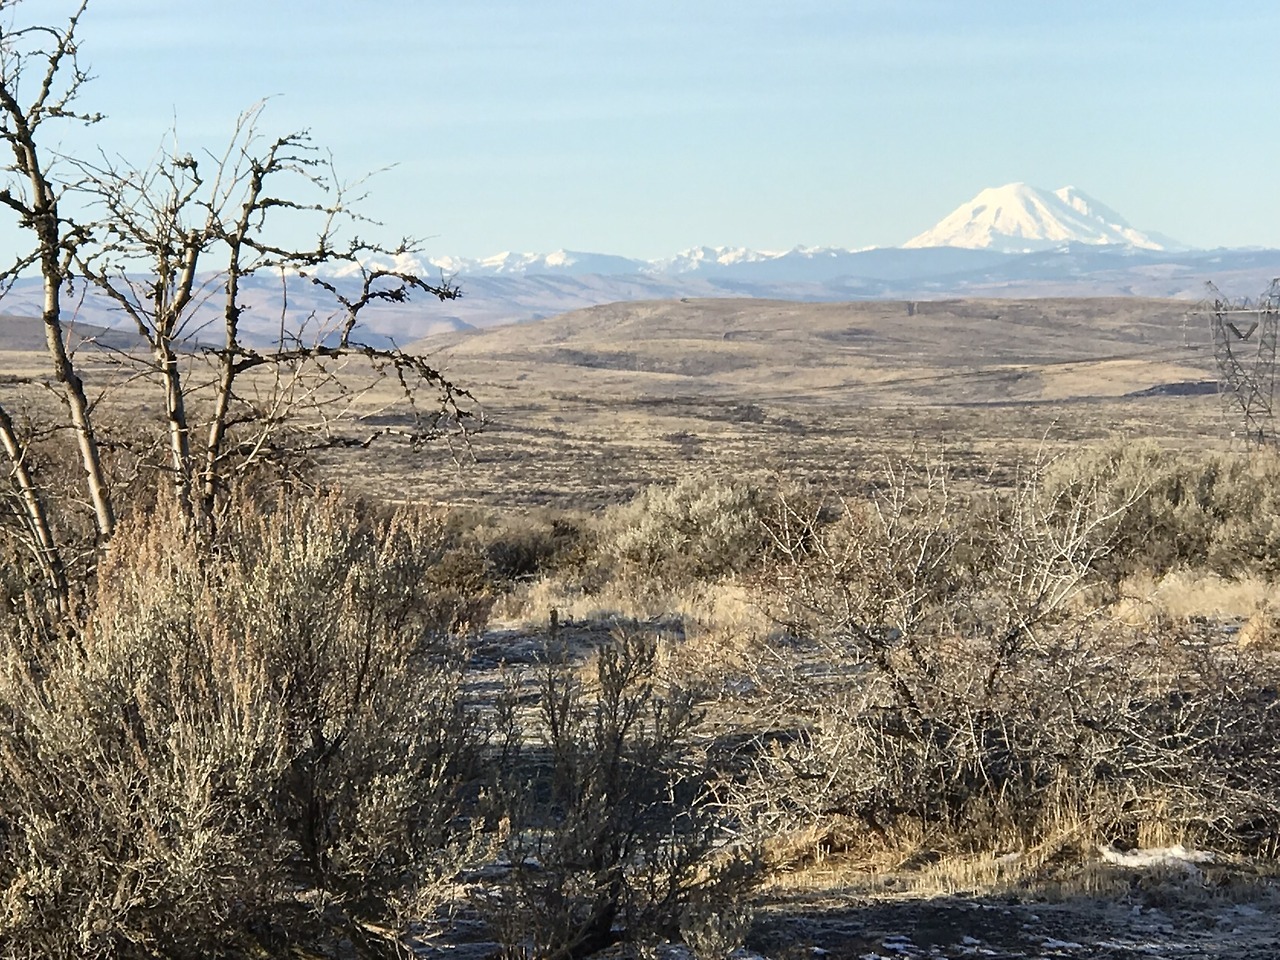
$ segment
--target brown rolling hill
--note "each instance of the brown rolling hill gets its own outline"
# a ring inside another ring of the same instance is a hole
[[[475,332],[429,337],[416,345],[436,353],[461,382],[550,386],[603,396],[695,396],[805,402],[976,404],[1119,397],[1142,392],[1206,390],[1212,375],[1207,323],[1189,315],[1186,301],[1123,298],[968,301],[805,303],[743,299],[711,299],[620,303],[579,310],[545,320]]]
[[[364,468],[356,483],[394,485],[405,497],[506,505],[592,505],[628,497],[641,486],[699,470],[806,477],[827,486],[856,482],[863,464],[881,455],[944,456],[959,471],[977,479],[1031,458],[1113,437],[1150,440],[1181,447],[1225,443],[1207,320],[1187,315],[1195,306],[1184,301],[1130,298],[820,302],[702,299],[618,303],[579,310],[545,320],[419,340],[452,379],[470,388],[486,409],[489,424],[473,443],[474,462],[460,471],[450,462],[418,466],[409,477],[391,463]]]
[[[749,299],[699,299],[619,303],[575,311],[545,320],[427,338],[415,344],[484,405],[487,423],[468,450],[412,452],[383,446],[361,458],[342,451],[320,458],[339,481],[396,499],[486,503],[508,507],[547,505],[586,507],[626,499],[642,486],[703,469],[745,475],[774,472],[836,485],[857,480],[859,462],[907,450],[941,450],[961,472],[977,477],[1043,449],[1064,449],[1110,436],[1147,437],[1178,445],[1216,443],[1222,434],[1207,323],[1188,316],[1184,301],[1102,298],[811,303]],[[40,321],[0,316],[0,345],[7,377],[41,376],[46,367]],[[140,341],[127,332],[77,326],[72,341],[131,351]],[[81,354],[99,377],[118,377],[121,368],[105,350]],[[128,389],[111,400],[137,412],[156,400]],[[374,416],[397,398],[394,388],[361,397]]]

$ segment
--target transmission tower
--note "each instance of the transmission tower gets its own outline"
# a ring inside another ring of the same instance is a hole
[[[1276,441],[1273,407],[1276,367],[1278,317],[1280,313],[1280,278],[1272,281],[1266,293],[1256,301],[1227,299],[1210,282],[1206,297],[1197,311],[1207,316],[1211,324],[1215,358],[1218,370],[1218,385],[1224,416],[1233,435],[1252,445],[1268,444]]]

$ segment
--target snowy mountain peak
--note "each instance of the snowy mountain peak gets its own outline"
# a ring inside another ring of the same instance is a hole
[[[1056,248],[1064,244],[1115,245],[1156,251],[1179,248],[1180,244],[1158,234],[1145,233],[1133,228],[1121,215],[1071,185],[1049,192],[1020,182],[982,190],[976,197],[959,207],[932,228],[908,240],[903,246],[907,248],[955,247],[1019,253]]]
[[[897,248],[851,250],[835,247],[794,247],[790,250],[764,251],[732,246],[696,246],[666,258],[643,260],[608,254],[560,249],[550,253],[504,252],[480,259],[449,256],[375,257],[365,264],[431,277],[490,277],[512,280],[529,276],[552,277],[558,283],[567,278],[594,277],[686,278],[697,277],[741,280],[766,277],[775,283],[785,278],[795,282],[823,281],[838,276],[865,277],[867,269],[898,276],[905,270],[912,272],[925,260],[959,264],[958,251],[976,251],[990,257],[1058,249],[1073,244],[1110,248],[1114,251],[1185,251],[1188,247],[1158,233],[1139,231],[1115,211],[1072,185],[1049,191],[1019,182],[983,190],[930,229],[902,245],[914,251],[903,260]],[[331,271],[337,276],[358,273],[358,266]],[[928,254],[914,252],[922,249],[935,250]]]

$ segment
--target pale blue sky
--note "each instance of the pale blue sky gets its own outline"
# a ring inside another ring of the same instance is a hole
[[[572,0],[95,0],[82,26],[82,55],[97,77],[82,102],[110,116],[92,135],[107,150],[145,159],[176,115],[180,135],[191,148],[223,142],[241,108],[272,94],[265,120],[272,132],[308,127],[348,175],[398,163],[375,180],[369,210],[392,233],[425,236],[430,253],[481,256],[504,250],[578,249],[656,258],[702,242],[782,250],[799,244],[853,247],[900,244],[985,187],[1019,180],[1050,189],[1072,183],[1144,228],[1199,246],[1280,245],[1280,128],[1274,119],[1280,86],[1280,2],[1240,0],[846,0]],[[26,0],[25,12],[67,9],[65,0]]]

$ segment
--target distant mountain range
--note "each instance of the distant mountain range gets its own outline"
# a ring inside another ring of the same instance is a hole
[[[548,254],[506,252],[482,259],[401,257],[394,265],[422,273],[436,271],[455,276],[614,276],[638,274],[652,276],[733,276],[754,280],[828,280],[871,265],[883,270],[888,250],[943,249],[982,250],[997,254],[1019,254],[1056,250],[1075,245],[1172,252],[1189,250],[1187,245],[1160,234],[1136,230],[1120,214],[1071,185],[1051,192],[1019,182],[983,190],[928,230],[908,240],[901,248],[850,249],[800,246],[784,252],[764,252],[738,247],[696,247],[667,258],[644,260],[595,253],[561,250]],[[972,264],[937,254],[937,269]]]
[[[931,300],[961,297],[1128,296],[1199,299],[1208,280],[1230,293],[1256,295],[1280,272],[1280,250],[1233,249],[1195,250],[1160,234],[1135,228],[1116,212],[1072,186],[1050,192],[1019,183],[985,190],[901,247],[860,249],[800,247],[778,253],[731,247],[699,247],[659,260],[642,260],[615,255],[561,250],[549,254],[505,253],[482,259],[447,257],[402,257],[386,264],[430,278],[453,277],[465,294],[459,301],[388,304],[369,316],[366,326],[371,341],[407,343],[430,334],[532,320],[609,302],[712,297],[744,297],[810,301],[882,299]],[[266,339],[279,329],[280,278],[258,277],[243,285],[243,322],[248,333]],[[323,318],[327,302],[302,278],[290,282],[289,311],[299,322],[316,312]],[[39,282],[23,279],[8,293],[0,307],[8,314],[39,315]],[[119,326],[123,319],[109,302],[89,294],[78,309],[80,322],[106,327]]]

